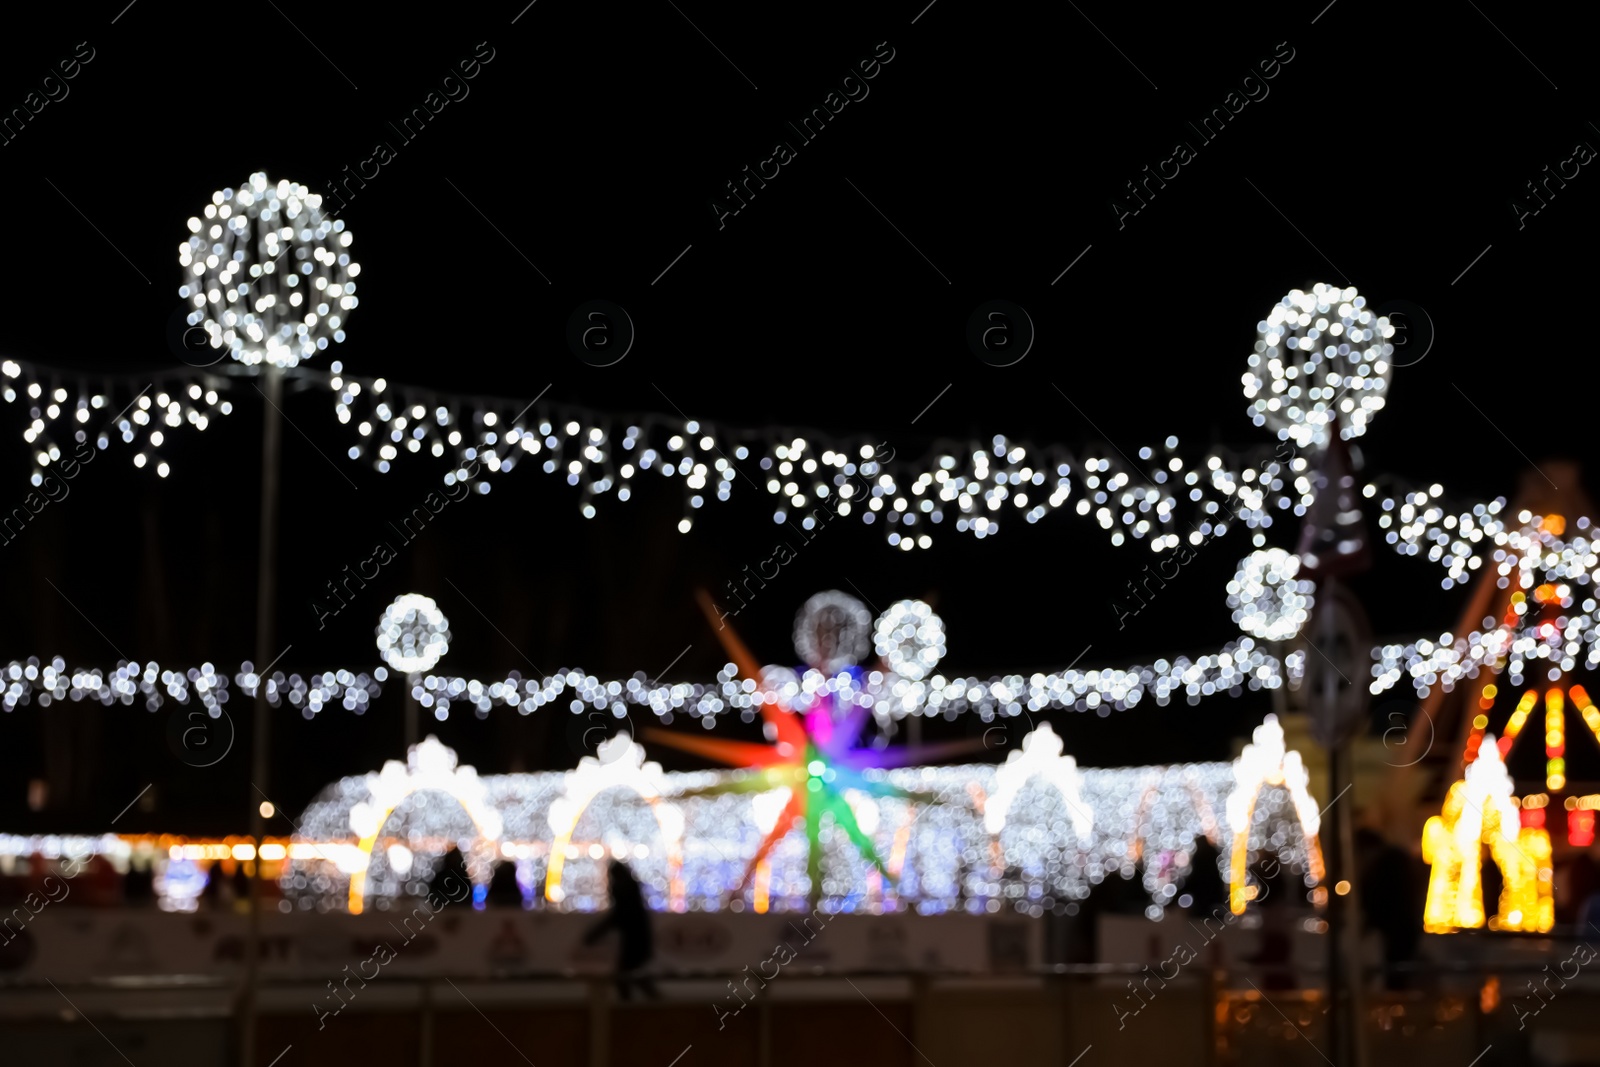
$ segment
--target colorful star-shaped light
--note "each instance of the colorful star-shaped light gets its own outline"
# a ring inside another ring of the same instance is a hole
[[[829,814],[849,837],[861,855],[891,882],[896,879],[859,823],[844,794],[851,789],[873,796],[932,801],[932,795],[911,792],[865,776],[865,771],[918,764],[973,749],[972,741],[878,749],[857,747],[870,710],[861,704],[836,710],[834,693],[821,694],[802,714],[787,707],[776,686],[729,627],[719,632],[734,664],[760,687],[759,704],[772,744],[687,736],[656,730],[649,731],[652,740],[730,765],[752,768],[756,773],[683,795],[789,791],[789,800],[747,867],[735,892],[742,892],[772,850],[802,818],[809,844],[808,871],[813,899],[821,895],[821,820]]]

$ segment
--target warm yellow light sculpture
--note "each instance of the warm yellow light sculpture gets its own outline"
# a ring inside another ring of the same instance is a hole
[[[1226,800],[1227,817],[1233,832],[1230,867],[1230,909],[1235,914],[1242,914],[1257,891],[1246,876],[1250,855],[1249,841],[1253,814],[1261,790],[1268,785],[1282,787],[1288,791],[1304,838],[1307,863],[1312,883],[1320,883],[1325,873],[1317,835],[1320,827],[1320,812],[1308,789],[1309,775],[1298,752],[1286,748],[1283,730],[1276,716],[1269,713],[1234,763],[1236,785]]]
[[[1425,930],[1440,933],[1485,926],[1481,873],[1484,846],[1504,876],[1495,929],[1546,933],[1553,927],[1553,901],[1549,835],[1543,828],[1522,827],[1517,803],[1512,796],[1512,782],[1490,733],[1475,760],[1468,765],[1464,779],[1451,785],[1440,815],[1431,817],[1425,826],[1422,844],[1424,861],[1432,865],[1424,916]]]

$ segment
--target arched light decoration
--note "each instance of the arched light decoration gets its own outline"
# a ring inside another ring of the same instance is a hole
[[[1287,750],[1283,730],[1276,716],[1269,713],[1254,731],[1252,743],[1246,744],[1234,765],[1235,784],[1226,801],[1226,817],[1233,834],[1230,868],[1230,908],[1236,914],[1242,913],[1252,896],[1247,877],[1254,815],[1264,786],[1274,786],[1287,790],[1304,841],[1305,865],[1314,882],[1323,878],[1323,866],[1317,836],[1320,826],[1320,812],[1308,789],[1309,776],[1298,751]]]
[[[872,619],[866,607],[857,599],[834,589],[813,595],[797,613],[793,638],[796,651],[805,664],[828,675],[859,663],[866,654],[872,629]]]
[[[992,834],[998,834],[1004,829],[1011,806],[1025,784],[1036,776],[1055,787],[1067,805],[1074,831],[1080,843],[1088,837],[1093,823],[1093,813],[1085,803],[1082,794],[1082,782],[1074,757],[1063,754],[1063,742],[1047,722],[1042,724],[1023,738],[1020,750],[1013,750],[995,773],[995,790],[985,801],[984,812],[985,829]]]
[[[1234,577],[1227,585],[1227,604],[1233,609],[1232,619],[1244,632],[1268,641],[1286,641],[1296,636],[1307,620],[1314,602],[1312,581],[1295,578],[1300,566],[1299,556],[1277,548],[1255,551],[1241,561]]]
[[[927,603],[917,600],[903,600],[894,604],[877,620],[874,635],[875,649],[893,673],[918,682],[930,675],[946,652],[944,624]]]
[[[1503,878],[1495,929],[1547,933],[1554,925],[1549,833],[1543,826],[1523,826],[1519,804],[1513,793],[1513,784],[1493,735],[1488,733],[1479,758],[1467,765],[1464,778],[1450,785],[1440,814],[1428,818],[1422,840],[1423,859],[1432,866],[1425,905],[1424,928],[1434,934],[1481,927],[1485,924],[1481,877],[1483,850],[1487,847]]]
[[[683,886],[680,877],[685,820],[680,808],[662,798],[669,792],[668,781],[659,763],[645,760],[645,750],[624,731],[597,745],[596,756],[584,756],[576,769],[565,774],[564,791],[549,807],[548,820],[553,837],[550,847],[544,894],[548,901],[559,904],[564,898],[563,873],[571,842],[582,814],[600,794],[615,787],[630,790],[651,806],[667,855],[670,904],[674,910],[682,910]]]
[[[191,236],[178,250],[186,281],[178,291],[193,307],[187,319],[191,326],[203,325],[213,347],[250,366],[264,362],[288,368],[345,339],[344,321],[357,304],[355,279],[361,271],[347,251],[352,239],[342,220],[329,220],[321,213],[322,197],[299,184],[280,179],[275,185],[260,171],[238,190],[227,188],[214,193],[202,216],[188,219]]]
[[[1318,282],[1310,292],[1291,290],[1258,325],[1258,337],[1243,380],[1248,413],[1257,426],[1268,425],[1280,439],[1305,447],[1321,447],[1327,443],[1329,430],[1337,414],[1345,440],[1359,436],[1375,413],[1383,408],[1392,370],[1393,345],[1389,341],[1395,332],[1387,317],[1374,314],[1354,287],[1341,288]]]
[[[449,648],[450,633],[447,619],[432,599],[418,594],[404,594],[396,599],[385,611],[376,629],[376,645],[381,656],[390,667],[404,673],[426,672],[432,669]]]
[[[366,873],[372,850],[390,814],[410,795],[424,790],[442,792],[455,799],[471,818],[481,837],[490,841],[499,840],[503,827],[502,816],[491,800],[482,781],[472,766],[458,766],[456,754],[431,735],[409,750],[405,765],[395,760],[386,761],[381,773],[368,776],[369,798],[352,806],[349,817],[349,827],[358,837],[359,869],[352,870],[347,899],[350,912],[358,915],[364,908]]]

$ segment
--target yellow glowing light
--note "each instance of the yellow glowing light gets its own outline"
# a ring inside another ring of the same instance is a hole
[[[269,801],[263,801],[259,806],[260,815],[264,818],[272,818],[275,813],[275,806]]]
[[[1347,880],[1339,880],[1334,887],[1334,892],[1340,896],[1346,896],[1351,890],[1351,883]]]
[[[770,901],[769,894],[771,868],[769,859],[762,859],[757,866],[754,882],[753,902],[754,912],[764,915],[768,910]]]
[[[1317,835],[1320,825],[1320,811],[1308,790],[1309,777],[1298,752],[1286,749],[1282,728],[1275,715],[1269,714],[1254,732],[1252,743],[1246,745],[1234,765],[1236,784],[1226,801],[1229,825],[1240,828],[1234,832],[1230,861],[1230,910],[1239,915],[1255,895],[1255,887],[1248,884],[1246,872],[1249,860],[1249,830],[1255,805],[1261,789],[1268,784],[1288,789],[1304,837],[1312,881],[1320,882],[1325,874]]]
[[[1488,724],[1488,717],[1482,713],[1474,717],[1473,724],[1474,729],[1481,730],[1485,729]]]
[[[1496,919],[1488,921],[1490,928],[1548,933],[1554,922],[1549,836],[1544,828],[1521,827],[1518,806],[1512,796],[1512,783],[1491,733],[1463,779],[1450,786],[1440,815],[1428,818],[1422,841],[1423,859],[1432,866],[1424,915],[1425,930],[1437,933],[1484,927],[1486,920],[1482,898],[1481,865],[1485,846],[1502,874],[1503,885]]]
[[[263,845],[260,850],[260,858],[265,861],[280,861],[287,857],[287,849],[283,844],[268,843]]]
[[[233,859],[241,861],[248,861],[255,859],[255,849],[253,845],[249,844],[235,844],[231,850],[231,855]]]

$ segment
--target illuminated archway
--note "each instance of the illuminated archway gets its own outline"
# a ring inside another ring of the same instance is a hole
[[[1288,791],[1302,832],[1309,872],[1316,883],[1322,881],[1324,870],[1317,835],[1320,825],[1320,813],[1307,788],[1309,777],[1298,752],[1287,750],[1282,728],[1275,715],[1269,714],[1253,733],[1253,742],[1246,745],[1234,765],[1235,785],[1226,802],[1227,817],[1233,836],[1230,864],[1229,892],[1230,910],[1241,915],[1251,897],[1246,883],[1251,823],[1261,790],[1267,785],[1281,787]]]
[[[545,898],[552,903],[560,903],[566,895],[562,883],[567,851],[581,815],[598,795],[614,786],[631,790],[649,803],[665,844],[669,884],[668,901],[673,910],[682,910],[685,890],[681,874],[684,818],[680,809],[663,799],[667,783],[659,763],[645,761],[644,750],[625,733],[619,733],[597,747],[597,757],[583,756],[577,769],[567,774],[565,792],[550,805],[549,822],[554,835],[547,864]]]
[[[482,838],[492,841],[498,840],[502,830],[501,816],[490,802],[484,785],[472,766],[458,766],[456,754],[431,735],[408,751],[407,762],[387,761],[380,773],[368,776],[369,799],[353,806],[350,812],[350,827],[360,838],[357,848],[359,868],[351,871],[347,901],[349,913],[360,914],[363,910],[367,871],[370,865],[372,850],[388,818],[405,799],[417,792],[438,791],[450,796],[462,806]]]
[[[1026,783],[1039,777],[1054,787],[1066,803],[1076,836],[1080,842],[1089,836],[1094,815],[1083,799],[1081,778],[1074,757],[1063,754],[1063,742],[1048,723],[1042,723],[1022,739],[1020,750],[1013,750],[995,773],[996,787],[983,804],[985,828],[996,836],[1004,829],[1010,807]]]
[[[1423,832],[1423,859],[1432,865],[1424,916],[1424,929],[1437,933],[1482,927],[1485,923],[1481,876],[1484,847],[1504,877],[1495,926],[1503,930],[1549,932],[1554,922],[1550,840],[1546,829],[1521,826],[1520,810],[1512,794],[1513,785],[1492,734],[1487,734],[1476,759],[1467,766],[1465,777],[1449,787],[1441,815],[1430,817]]]

